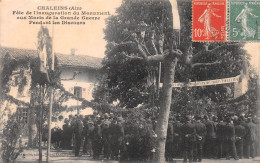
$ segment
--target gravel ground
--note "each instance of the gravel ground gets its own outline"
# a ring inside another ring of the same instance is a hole
[[[95,160],[90,157],[86,155],[83,155],[79,157],[75,157],[71,151],[67,150],[52,150],[51,153],[50,161],[48,162],[59,163],[99,163],[103,162],[112,163],[118,163],[118,161],[108,160],[104,159],[103,161],[102,159],[102,155],[100,160]],[[38,163],[38,150],[36,149],[32,149],[30,150],[26,150],[19,156],[15,162],[16,163]],[[260,163],[260,158],[257,158],[253,159],[242,159],[235,161],[237,160],[232,159],[228,160],[224,159],[203,159],[202,162],[205,163],[220,163],[218,162],[225,163],[251,163]],[[184,161],[181,159],[173,159],[175,160],[169,162],[174,163],[179,163]],[[46,162],[46,150],[43,150],[43,162]],[[129,162],[130,163],[130,161],[124,161],[125,163]]]

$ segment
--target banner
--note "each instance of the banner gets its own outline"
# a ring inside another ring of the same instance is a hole
[[[180,20],[178,10],[177,0],[169,0],[172,8],[173,23],[173,29],[178,30],[180,30]]]
[[[40,71],[43,73],[47,73],[47,58],[46,45],[44,45],[43,48],[43,50],[39,52],[40,64]]]
[[[240,74],[239,76],[228,78],[218,79],[212,80],[202,81],[192,82],[185,84],[187,83],[172,83],[172,87],[185,87],[185,86],[189,87],[202,86],[217,85],[222,84],[235,83],[239,82],[239,78]],[[162,83],[161,82],[160,87],[162,87]]]

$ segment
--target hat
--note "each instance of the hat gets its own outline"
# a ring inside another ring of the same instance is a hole
[[[206,115],[204,115],[204,119],[206,120],[210,118]]]
[[[231,121],[231,117],[228,116],[224,119],[228,122],[230,122]]]
[[[195,115],[194,119],[195,117],[195,120],[201,120],[201,117],[199,115]]]
[[[222,121],[223,120],[223,116],[218,116],[218,120]]]
[[[187,115],[185,116],[184,117],[184,121],[190,121],[191,120],[191,116]]]
[[[97,124],[101,124],[102,122],[103,121],[99,120],[98,119]]]
[[[123,121],[123,118],[122,117],[118,117],[117,120],[121,122]]]
[[[109,118],[109,114],[107,113],[105,113],[104,116],[104,118]]]
[[[109,126],[110,122],[109,124],[109,121],[105,121],[102,123],[106,126]]]

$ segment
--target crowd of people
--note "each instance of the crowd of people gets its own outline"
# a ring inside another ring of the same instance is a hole
[[[119,114],[107,113],[97,113],[83,117],[80,115],[71,116],[65,119],[62,129],[54,129],[52,133],[52,143],[63,149],[72,150],[76,156],[89,155],[95,159],[99,159],[101,155],[106,159],[119,160],[135,160],[146,161],[152,159],[156,150],[155,145],[157,136],[155,130],[157,120],[156,116],[146,117],[137,120],[133,120],[131,116]],[[243,158],[254,158],[257,154],[259,150],[257,146],[259,134],[257,131],[257,126],[260,122],[255,118],[239,115],[216,116],[208,115],[181,115],[171,114],[169,119],[166,142],[165,153],[166,160],[169,161],[175,158],[182,158],[186,161],[202,161],[202,158],[213,159],[223,158],[228,159],[232,158],[236,160]]]

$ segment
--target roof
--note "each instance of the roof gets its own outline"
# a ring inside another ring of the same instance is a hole
[[[11,57],[12,58],[16,60],[32,59],[36,58],[37,56],[37,51],[35,50],[24,49],[10,48],[5,48],[1,47],[0,50],[0,52],[2,57],[8,53]]]
[[[58,60],[58,65],[68,67],[88,67],[94,69],[100,69],[102,66],[101,61],[102,63],[102,59],[100,58],[93,57],[84,55],[66,55],[57,53],[56,56]]]
[[[54,54],[56,55],[58,62],[58,66],[65,67],[78,67],[96,69],[100,69],[102,66],[101,61],[102,63],[102,58],[93,57],[85,55],[68,55],[57,53]],[[0,50],[1,57],[8,53],[12,58],[16,60],[33,59],[37,57],[38,57],[37,52],[37,50],[24,49],[12,48],[1,47]]]

